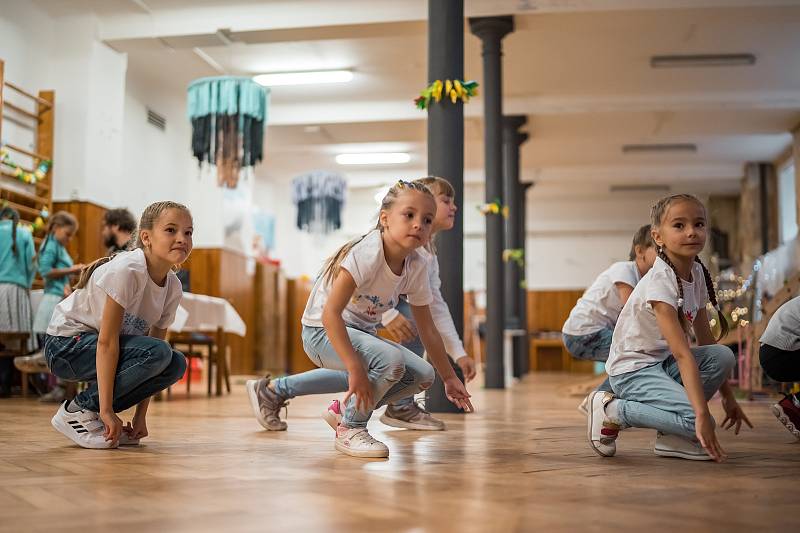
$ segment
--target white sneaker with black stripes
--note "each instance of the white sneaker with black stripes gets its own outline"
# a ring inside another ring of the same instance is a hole
[[[58,431],[78,445],[84,448],[93,449],[106,449],[114,447],[111,442],[105,440],[103,435],[105,427],[98,414],[94,412],[86,410],[81,410],[73,413],[65,409],[70,400],[63,402],[51,421],[52,426]]]

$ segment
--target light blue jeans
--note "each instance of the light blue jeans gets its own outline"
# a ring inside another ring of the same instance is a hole
[[[605,328],[596,332],[585,335],[573,335],[562,333],[562,339],[566,348],[573,357],[581,360],[604,361],[608,359],[613,333],[613,328]],[[609,379],[607,377],[604,381],[596,390],[611,392],[612,390]]]
[[[620,401],[619,416],[624,425],[633,427],[652,428],[668,434],[672,434],[695,440],[695,413],[682,383],[677,362],[671,355],[664,361],[632,372],[610,377],[610,381],[613,391]],[[735,364],[735,356],[728,347],[720,345],[710,345],[691,348],[699,369],[700,376],[706,401],[710,400],[729,376]]]
[[[355,396],[350,398],[344,410],[342,424],[349,427],[365,427],[374,409],[381,406],[413,395],[430,387],[434,380],[435,374],[433,367],[411,351],[399,344],[349,326],[345,329],[356,352],[362,359],[370,382],[373,388],[373,404],[365,411],[356,410]],[[301,395],[340,392],[348,389],[346,367],[330,343],[325,328],[303,326],[302,337],[304,348],[311,361],[321,368],[274,380],[275,391],[285,399]]]

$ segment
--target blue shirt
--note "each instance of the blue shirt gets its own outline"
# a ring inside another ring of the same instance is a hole
[[[31,232],[25,227],[18,224],[16,230],[16,245],[17,251],[16,256],[12,250],[12,221],[3,219],[0,223],[0,283],[7,283],[14,284],[26,289],[30,289],[35,272],[32,262],[34,255],[34,242]]]
[[[60,296],[64,296],[64,289],[68,280],[68,276],[64,276],[56,278],[49,278],[45,276],[52,270],[68,268],[73,265],[73,261],[64,247],[57,239],[50,235],[43,243],[39,251],[38,266],[38,270],[44,281],[44,293]]]

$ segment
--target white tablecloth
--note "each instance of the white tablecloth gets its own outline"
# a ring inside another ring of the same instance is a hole
[[[231,333],[244,337],[246,333],[246,325],[233,306],[226,300],[221,298],[185,292],[176,313],[175,320],[168,330],[176,332],[185,332],[200,331],[209,332],[216,331],[220,326],[226,333]]]

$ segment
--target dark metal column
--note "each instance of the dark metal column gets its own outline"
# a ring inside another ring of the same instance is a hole
[[[527,199],[526,201],[527,190],[535,184],[530,183],[518,183],[517,192],[519,199],[519,206],[517,216],[518,222],[516,226],[517,234],[517,241],[520,247],[523,251],[524,265],[521,271],[522,279],[518,287],[520,302],[520,310],[519,317],[520,329],[526,330],[526,335],[514,338],[514,343],[515,363],[517,354],[520,354],[519,365],[520,378],[529,372],[529,358],[530,342],[528,328],[527,295],[527,286],[525,282],[527,277],[526,272],[528,261],[528,254],[526,245],[527,235],[526,227],[527,215]]]
[[[519,176],[520,172],[520,145],[528,139],[528,134],[517,131],[528,121],[525,115],[505,116],[503,122],[504,184],[504,192],[505,202],[509,209],[509,216],[505,221],[505,249],[513,250],[522,248],[518,226],[525,221],[519,217],[521,204]],[[520,284],[524,278],[524,264],[521,268],[516,261],[510,260],[505,263],[505,304],[506,314],[505,319],[506,329],[511,330],[526,329],[520,319],[523,302],[520,290]],[[515,338],[513,342],[514,347],[513,356],[513,377],[521,377],[523,373],[523,354],[520,349],[523,345]]]
[[[502,38],[514,29],[513,18],[509,16],[473,18],[469,20],[471,32],[482,39],[485,165],[485,196],[487,203],[499,200],[503,202],[502,119]],[[504,332],[504,267],[502,256],[504,245],[504,218],[499,214],[487,214],[486,219],[486,237],[487,305],[485,375],[485,387],[490,388],[504,388],[503,336]]]
[[[464,186],[463,180],[464,142],[463,104],[459,99],[455,105],[445,96],[440,103],[432,103],[428,110],[428,174],[445,178],[454,186],[456,203],[462,211]],[[438,80],[464,80],[464,23],[463,0],[429,0],[428,7],[428,83]],[[438,256],[444,258],[440,262],[441,293],[449,308],[459,335],[463,340],[464,308],[463,275],[463,216],[459,210],[452,230],[439,234],[436,241]],[[460,412],[446,397],[439,377],[426,394],[426,409],[435,412]]]

